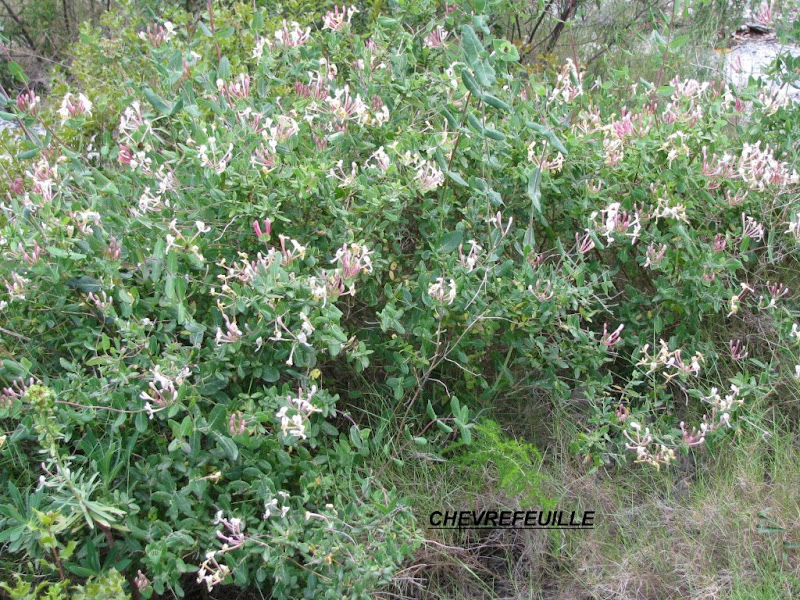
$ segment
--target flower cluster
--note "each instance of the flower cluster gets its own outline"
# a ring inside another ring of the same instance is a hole
[[[337,163],[335,168],[329,169],[328,178],[337,180],[339,183],[337,187],[342,188],[346,188],[352,185],[355,180],[357,175],[358,167],[355,161],[351,163],[349,172],[345,171],[343,167],[343,161],[339,160]]]
[[[557,77],[555,85],[549,97],[548,102],[557,102],[570,103],[576,98],[582,95],[584,91],[583,86],[583,73],[579,71],[572,59],[568,58]]]
[[[642,426],[637,422],[633,421],[629,423],[630,430],[623,430],[623,434],[628,441],[624,444],[627,449],[636,451],[637,457],[635,462],[640,463],[644,462],[652,465],[658,469],[663,465],[667,465],[675,460],[675,453],[673,449],[663,444],[656,444],[648,426],[642,432]]]
[[[118,154],[118,162],[123,165],[128,167],[132,170],[140,170],[144,175],[152,175],[152,160],[144,150],[134,152],[128,145],[120,144]]]
[[[16,101],[17,109],[34,117],[37,114],[41,105],[41,100],[39,96],[35,94],[32,90],[28,90],[19,94]]]
[[[179,389],[190,374],[190,369],[187,367],[182,368],[176,376],[172,377],[168,377],[161,372],[159,365],[156,365],[152,372],[152,381],[148,384],[149,390],[141,392],[139,397],[146,401],[144,409],[147,413],[149,418],[152,419],[155,413],[167,407],[178,399]]]
[[[603,345],[610,348],[618,344],[621,340],[621,334],[625,326],[624,324],[620,324],[614,331],[610,332],[608,330],[608,324],[604,322],[603,330],[603,334],[600,341]]]
[[[527,289],[535,298],[541,302],[544,302],[553,298],[555,293],[552,290],[552,282],[549,280],[536,279],[535,288],[533,285],[529,285]]]
[[[792,234],[797,241],[800,242],[800,211],[793,217],[788,224],[789,228],[786,233]]]
[[[328,11],[323,18],[323,29],[328,29],[337,32],[341,31],[345,25],[349,25],[354,15],[360,12],[353,6],[348,7],[342,6],[341,10],[336,4],[333,11]]]
[[[775,158],[773,152],[768,144],[762,149],[760,140],[754,144],[744,143],[737,165],[737,171],[740,178],[752,189],[763,191],[769,186],[781,186],[797,184],[800,180],[796,171],[790,169],[786,163]]]
[[[391,159],[385,151],[383,146],[380,146],[369,158],[366,164],[367,168],[377,169],[384,173],[386,173],[391,165]]]
[[[216,536],[224,542],[223,551],[232,550],[242,546],[246,540],[244,533],[245,523],[241,519],[234,517],[228,519],[224,518],[224,512],[220,510],[215,516],[214,525],[220,525],[223,527],[216,531]]]
[[[29,388],[35,384],[34,379],[30,377],[27,382],[23,379],[15,379],[10,385],[0,389],[0,408],[8,408],[13,402],[15,400],[25,397]]]
[[[752,217],[742,213],[741,217],[742,221],[742,238],[749,238],[755,241],[759,241],[763,240],[765,233],[764,226]]]
[[[237,325],[235,317],[230,318],[222,311],[222,315],[225,325],[224,331],[220,326],[216,329],[215,341],[217,345],[233,343],[237,342],[242,338],[243,333]],[[222,310],[221,305],[220,308]]]
[[[201,144],[197,150],[199,159],[201,164],[218,174],[225,172],[232,157],[233,147],[233,143],[229,143],[228,147],[224,151],[217,146],[216,136],[209,136],[206,144]]]
[[[556,151],[555,157],[551,159],[546,156],[547,152],[547,148],[542,150],[543,157],[537,156],[537,142],[533,141],[528,147],[528,158],[529,162],[544,172],[549,171],[557,172],[561,171],[565,163],[565,157],[560,151]]]
[[[720,395],[716,387],[712,388],[710,394],[702,399],[712,405],[712,414],[710,417],[704,416],[704,423],[700,428],[705,432],[709,432],[722,424],[730,426],[730,412],[736,406],[741,406],[745,400],[740,396],[740,390],[737,386],[732,384],[730,388],[730,393],[725,395],[724,397]]]
[[[174,35],[175,31],[175,27],[173,23],[169,21],[165,21],[164,24],[152,24],[147,27],[145,31],[139,32],[139,38],[150,43],[154,48],[158,48],[163,44],[169,41]]]
[[[586,230],[588,233],[593,231],[606,237],[606,241],[610,244],[614,242],[617,235],[627,236],[631,238],[631,243],[635,244],[641,232],[641,227],[639,211],[630,212],[622,209],[620,203],[614,202],[605,209],[593,212],[590,216],[591,228]],[[596,222],[599,216],[600,222]]]
[[[483,249],[475,240],[469,240],[468,243],[470,247],[469,251],[466,255],[463,250],[463,244],[459,244],[459,263],[465,268],[468,273],[474,270],[477,264]]]
[[[290,506],[286,504],[279,506],[279,502],[277,498],[273,498],[270,500],[265,502],[265,511],[263,515],[264,520],[270,519],[274,515],[278,515],[281,519],[285,518],[290,510]],[[277,494],[285,502],[291,495],[283,491],[278,491]]]
[[[355,243],[345,244],[337,250],[334,259],[330,262],[338,264],[337,273],[348,286],[351,294],[354,294],[354,281],[361,272],[372,273],[373,269],[371,258],[372,252],[366,246]]]
[[[645,268],[653,268],[659,265],[663,259],[667,250],[667,244],[662,244],[658,246],[652,243],[648,247],[646,253],[646,259],[644,265]]]
[[[441,25],[437,25],[426,37],[423,42],[426,47],[433,48],[438,48],[442,47],[449,36],[449,33]]]
[[[207,586],[208,592],[212,591],[214,587],[222,583],[227,578],[230,573],[230,569],[227,565],[219,563],[216,558],[217,551],[208,551],[205,556],[206,560],[202,563],[198,572],[197,583],[203,583]]]
[[[646,366],[648,375],[660,369],[666,381],[669,381],[681,373],[698,375],[701,369],[701,363],[705,360],[703,355],[698,351],[690,358],[688,366],[684,361],[682,357],[683,350],[680,348],[670,352],[668,343],[662,339],[658,353],[651,355],[648,354],[649,344],[645,345],[641,350],[642,358],[637,364],[637,366]]]
[[[670,83],[674,90],[669,103],[665,107],[662,113],[662,117],[665,123],[670,124],[678,123],[690,126],[696,125],[703,117],[703,107],[707,101],[706,96],[710,89],[709,82],[699,82],[694,79],[681,80],[677,75]]]
[[[230,101],[242,100],[247,99],[250,95],[251,77],[246,73],[242,73],[236,77],[233,81],[227,82],[221,79],[217,79],[216,84],[218,90],[220,94]]]
[[[310,27],[307,27],[303,30],[297,22],[293,20],[289,25],[285,19],[280,28],[274,32],[276,45],[280,46],[286,49],[293,48],[303,45],[309,41],[310,35]]]
[[[719,159],[716,153],[709,157],[707,147],[703,146],[702,151],[702,174],[708,178],[708,189],[718,189],[724,181],[732,179],[737,174],[734,157],[730,153],[725,153]]]
[[[292,367],[294,363],[294,355],[298,346],[311,347],[309,340],[315,329],[308,317],[304,312],[300,312],[299,316],[301,323],[300,328],[296,333],[291,331],[285,324],[282,316],[277,316],[274,322],[275,332],[273,336],[269,338],[272,341],[292,340],[292,344],[289,356],[285,364]],[[288,338],[283,336],[283,332],[288,333]]]
[[[291,436],[303,439],[307,439],[306,430],[306,426],[310,416],[314,413],[321,412],[321,410],[313,405],[311,401],[317,390],[317,386],[312,386],[312,388],[306,393],[300,388],[296,397],[289,395],[287,399],[287,404],[281,407],[276,414],[276,418],[280,420],[282,434],[287,437]]]
[[[91,116],[93,105],[86,95],[82,93],[78,94],[77,99],[73,94],[68,92],[62,100],[58,113],[63,123],[72,118],[80,116]]]
[[[264,123],[264,129],[261,135],[266,139],[269,146],[274,151],[278,144],[286,141],[299,133],[299,126],[297,122],[293,117],[286,115],[278,115],[274,121],[270,118],[266,119]]]
[[[11,272],[11,281],[5,280],[5,286],[10,300],[25,300],[27,292],[26,287],[30,282],[30,280],[16,272]]]
[[[457,288],[455,280],[451,278],[439,277],[436,281],[430,284],[428,288],[428,295],[436,301],[442,304],[452,305],[457,295]]]
[[[43,157],[37,164],[33,166],[31,171],[26,172],[26,175],[33,180],[33,192],[41,195],[42,199],[45,203],[51,202],[55,195],[56,189],[56,184],[59,176],[57,162],[52,164],[47,159]]]
[[[445,178],[443,172],[434,164],[429,161],[425,161],[420,159],[417,164],[416,169],[416,179],[422,191],[425,192],[438,188],[444,183]]]
[[[253,167],[260,169],[263,173],[268,173],[275,169],[277,164],[275,151],[262,144],[257,148],[256,148],[251,156],[251,163]]]
[[[318,112],[328,118],[324,128],[330,131],[347,131],[350,123],[355,123],[362,126],[369,122],[370,118],[369,107],[362,99],[360,94],[352,95],[348,84],[343,87],[335,90],[333,94],[326,97],[320,106],[314,103],[308,107],[308,119],[313,118],[314,114]]]
[[[149,133],[151,130],[151,123],[144,115],[141,104],[138,100],[134,100],[128,107],[126,107],[120,116],[119,130],[120,136],[124,143],[128,143],[133,133],[138,132],[144,125],[143,133]]]

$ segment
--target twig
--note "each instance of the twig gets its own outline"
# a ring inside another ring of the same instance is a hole
[[[4,6],[10,17],[19,27],[21,35],[32,50],[36,51],[37,48],[33,40],[26,29],[24,24],[19,17],[13,10],[6,0],[0,0],[0,3]]]

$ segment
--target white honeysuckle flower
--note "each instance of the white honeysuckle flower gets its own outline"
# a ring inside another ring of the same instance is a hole
[[[433,283],[429,285],[428,292],[429,296],[440,303],[452,305],[456,297],[457,289],[455,281],[451,278],[440,277]]]

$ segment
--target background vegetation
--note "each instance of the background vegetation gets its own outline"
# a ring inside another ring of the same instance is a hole
[[[797,279],[800,218],[798,202],[796,60],[784,56],[768,79],[735,90],[697,61],[735,26],[739,7],[725,3],[566,3],[377,1],[344,8],[302,0],[277,5],[246,2],[195,4],[6,3],[3,157],[0,285],[0,589],[11,598],[267,597],[284,598],[795,598],[800,593],[797,403],[800,382]],[[438,532],[424,528],[431,510],[556,508],[596,511],[595,530]],[[797,38],[792,5],[753,8],[783,39]]]

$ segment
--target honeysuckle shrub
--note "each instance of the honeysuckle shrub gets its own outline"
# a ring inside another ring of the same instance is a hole
[[[74,51],[73,84],[59,83],[48,103],[27,90],[2,110],[25,131],[5,149],[13,157],[6,171],[2,224],[2,452],[0,532],[5,570],[43,576],[64,586],[119,571],[132,595],[183,594],[190,585],[257,587],[275,597],[361,597],[388,581],[417,540],[410,508],[380,482],[387,464],[473,438],[474,415],[498,401],[546,401],[557,411],[577,398],[586,401],[574,447],[593,467],[628,461],[668,465],[679,451],[697,451],[748,421],[737,418],[772,392],[796,392],[798,334],[795,283],[800,225],[794,143],[798,111],[784,93],[756,85],[736,92],[724,84],[667,77],[661,86],[619,74],[589,82],[570,60],[553,79],[535,76],[519,64],[517,47],[491,34],[486,4],[396,3],[383,12],[341,7],[303,23],[239,3],[194,17],[174,10],[167,19],[144,23],[123,12],[107,16],[108,33],[86,28]]]

